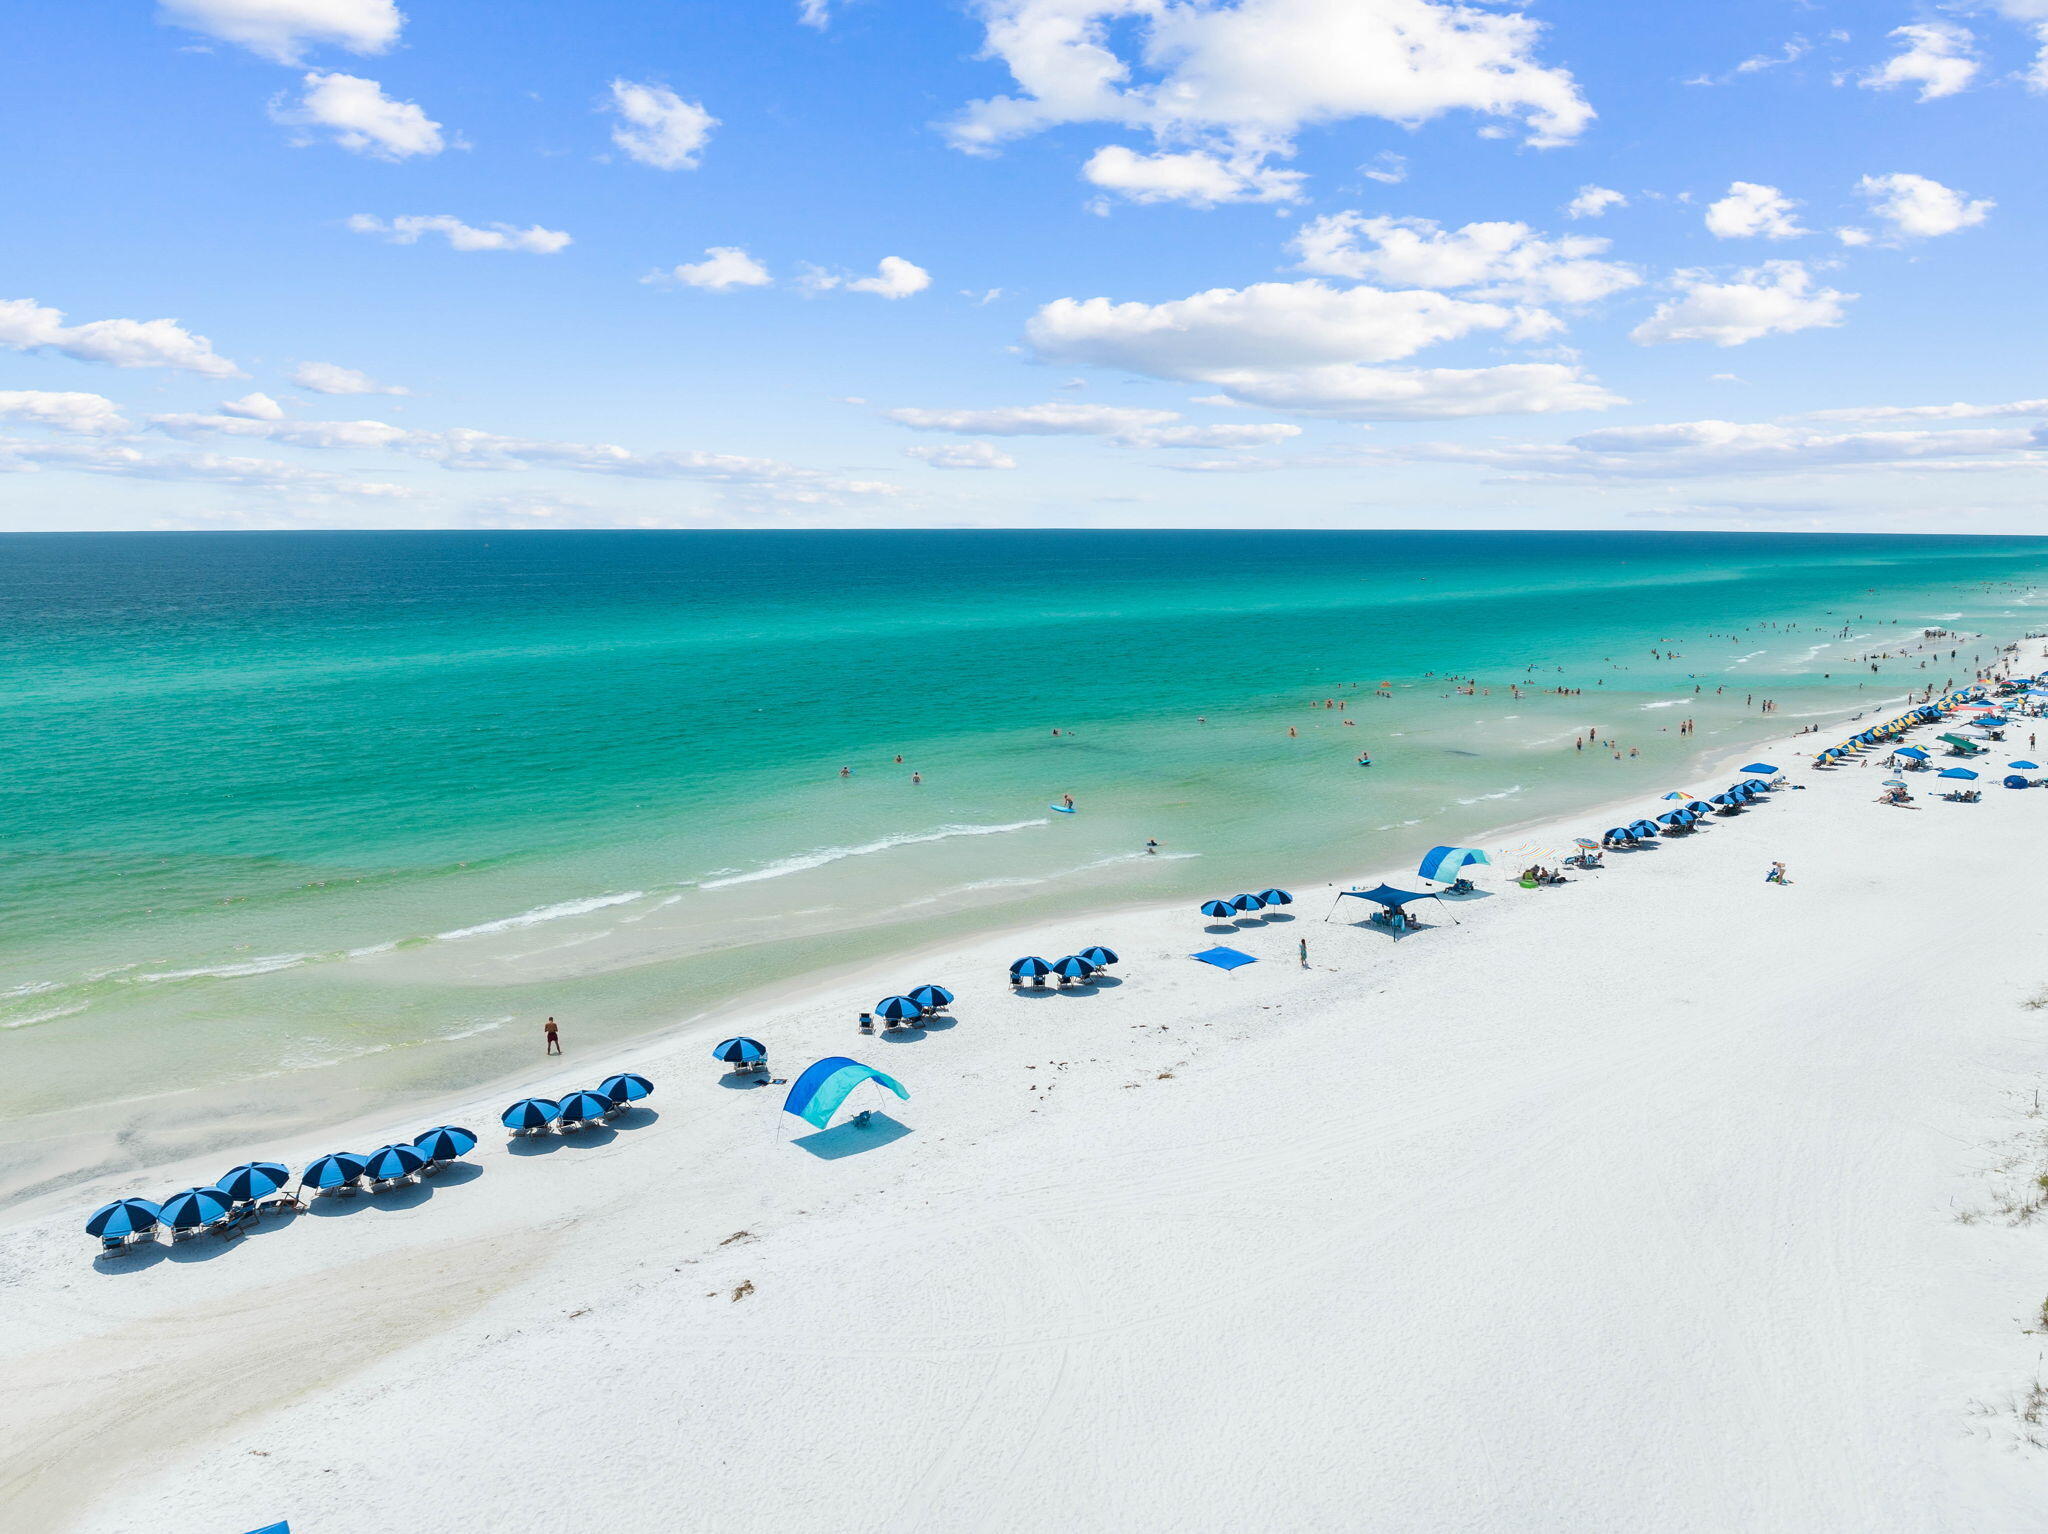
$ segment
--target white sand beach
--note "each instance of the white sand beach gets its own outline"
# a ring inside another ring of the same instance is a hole
[[[400,1122],[364,1122],[244,1153],[292,1162],[464,1122],[484,1136],[468,1169],[389,1195],[328,1200],[233,1244],[208,1236],[98,1263],[80,1222],[101,1199],[213,1179],[222,1158],[37,1201],[2,1235],[0,1524],[15,1530],[235,1534],[288,1518],[295,1534],[385,1534],[391,1530],[1271,1530],[1986,1531],[2048,1528],[2048,1449],[2037,1446],[2048,1231],[2020,1211],[2048,1162],[2041,1079],[2048,795],[1986,785],[1982,804],[1878,805],[1876,766],[1809,771],[1821,734],[1745,752],[1686,787],[1717,792],[1752,757],[1781,764],[1801,789],[1553,888],[1516,889],[1503,871],[1408,938],[1324,920],[1332,889],[1298,889],[1290,920],[1252,921],[1224,940],[1261,960],[1227,977],[1185,956],[1217,939],[1190,908],[1110,913],[878,965],[615,1057],[537,1061],[530,1090],[561,1091],[628,1067],[657,1081],[651,1109],[612,1130],[506,1148],[496,1094]],[[842,1051],[897,1075],[910,1101],[869,1095],[883,1128],[799,1148],[779,1089],[730,1089],[707,1051],[730,1032],[763,1038],[781,1076]],[[1007,961],[1097,942],[1121,952],[1114,985],[1012,996]],[[957,990],[956,1024],[890,1040],[855,1033],[857,1011],[927,979]],[[1592,814],[1516,841],[1596,834],[1614,819]]]

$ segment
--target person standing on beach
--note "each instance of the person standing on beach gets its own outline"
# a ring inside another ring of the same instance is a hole
[[[1782,886],[1788,886],[1792,883],[1786,875],[1786,865],[1781,861],[1774,861],[1766,877],[1766,881]]]
[[[551,1015],[546,1020],[544,1027],[545,1051],[546,1055],[559,1055],[563,1052],[560,1043],[558,1025]]]
[[[1300,965],[1304,968],[1309,967],[1308,948],[1305,938],[1301,938],[1298,944]]]

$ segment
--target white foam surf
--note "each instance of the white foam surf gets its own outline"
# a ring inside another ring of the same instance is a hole
[[[643,899],[645,891],[631,891],[623,893],[560,902],[536,908],[510,917],[436,934],[436,941],[451,941],[529,927]]]
[[[858,845],[827,847],[776,861],[757,869],[721,878],[703,880],[699,887],[708,890],[762,881],[807,871],[849,858],[871,855],[903,846],[932,843],[960,837],[1004,834],[1049,825],[1047,818],[995,825],[945,825],[928,832],[886,837]]]

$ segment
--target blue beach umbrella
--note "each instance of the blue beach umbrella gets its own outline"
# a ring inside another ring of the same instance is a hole
[[[934,984],[927,984],[916,987],[908,993],[910,999],[929,1010],[939,1010],[951,1004],[955,998],[953,993],[947,988]]]
[[[1077,956],[1070,955],[1062,958],[1054,963],[1052,967],[1054,973],[1064,979],[1087,979],[1093,972],[1093,967],[1085,960]]]
[[[330,1189],[354,1182],[363,1175],[365,1158],[351,1153],[334,1153],[318,1159],[307,1166],[301,1176],[301,1184],[318,1189]]]
[[[1282,889],[1272,888],[1260,892],[1260,896],[1268,906],[1282,906],[1292,904],[1294,899],[1289,892]]]
[[[1746,773],[1759,774],[1775,774],[1779,769],[1773,765],[1759,762],[1744,765],[1740,770]]]
[[[1943,778],[1949,778],[1973,780],[1980,776],[1977,772],[1963,768],[1949,768],[1941,771],[1938,775]]]
[[[365,1159],[365,1174],[375,1181],[388,1181],[410,1175],[424,1166],[427,1158],[412,1144],[391,1144],[380,1148]]]
[[[616,1105],[622,1105],[641,1100],[651,1095],[654,1085],[647,1077],[634,1073],[619,1073],[605,1079],[597,1089],[600,1094]]]
[[[142,1199],[126,1198],[104,1205],[89,1218],[85,1229],[89,1235],[105,1238],[130,1236],[151,1230],[159,1223],[161,1212],[158,1204]]]
[[[1697,817],[1711,813],[1711,806],[1702,801],[1693,800],[1682,807]]]
[[[1028,956],[1015,961],[1009,968],[1009,972],[1013,979],[1040,979],[1051,973],[1051,966],[1043,959],[1036,956]]]
[[[613,1110],[615,1105],[607,1098],[595,1092],[585,1090],[572,1093],[560,1101],[560,1121],[565,1124],[600,1120]]]
[[[2015,760],[2008,764],[2010,768],[2030,770],[2038,770],[2039,764],[2025,760]]]
[[[526,1098],[512,1104],[501,1114],[501,1122],[505,1127],[515,1130],[532,1130],[544,1127],[558,1119],[560,1110],[557,1101],[540,1098]]]
[[[917,1002],[906,996],[896,995],[883,999],[875,1008],[875,1013],[886,1021],[899,1022],[919,1019],[924,1011]]]
[[[1640,819],[1625,828],[1639,837],[1655,837],[1658,832],[1658,824],[1648,819]]]
[[[291,1180],[288,1167],[275,1163],[249,1163],[234,1167],[214,1185],[236,1203],[247,1202],[270,1196]]]
[[[1265,903],[1260,896],[1248,893],[1241,893],[1231,900],[1230,905],[1239,912],[1248,913],[1263,910]]]
[[[1115,951],[1099,945],[1081,949],[1078,956],[1097,968],[1107,967],[1120,961]],[[1274,903],[1268,899],[1268,904]]]
[[[757,1040],[742,1036],[724,1040],[714,1048],[713,1058],[728,1064],[756,1063],[766,1059],[766,1048]]]
[[[477,1145],[477,1137],[472,1131],[454,1126],[439,1126],[417,1135],[413,1142],[415,1149],[430,1162],[449,1161],[465,1155]]]
[[[1213,919],[1229,920],[1240,914],[1229,901],[1211,900],[1203,903],[1200,909],[1202,915]]]
[[[1611,828],[1603,833],[1602,840],[1609,843],[1620,842],[1628,842],[1636,839],[1635,833],[1626,827]]]
[[[176,1193],[162,1203],[159,1213],[161,1221],[174,1230],[193,1229],[209,1224],[228,1212],[232,1202],[220,1189],[212,1187],[194,1187]]]

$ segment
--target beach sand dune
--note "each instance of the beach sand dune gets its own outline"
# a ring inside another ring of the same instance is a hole
[[[896,1074],[911,1100],[877,1099],[879,1132],[798,1139],[775,1090],[728,1090],[698,1033],[532,1083],[565,1088],[629,1062],[660,1082],[651,1110],[587,1140],[481,1149],[472,1180],[308,1215],[234,1246],[95,1266],[75,1226],[97,1190],[30,1211],[4,1238],[9,1431],[0,1441],[0,1523],[36,1529],[222,1531],[284,1519],[317,1534],[603,1525],[616,1531],[773,1529],[1913,1531],[2043,1528],[2048,1460],[2011,1404],[2034,1383],[2043,1236],[1989,1210],[2013,1136],[2029,1133],[2044,1016],[2022,1005],[2046,983],[2048,795],[1990,790],[1980,806],[1878,807],[1875,770],[1805,771],[1805,789],[1562,886],[1460,902],[1407,939],[1322,921],[1329,890],[1223,939],[1262,960],[1226,978],[1184,957],[1214,939],[1192,910],[1120,912],[841,977],[814,996],[720,1023],[765,1039],[782,1073],[842,1051]],[[1020,998],[1001,982],[1009,958],[1101,941],[1123,952],[1116,985]],[[958,990],[958,1024],[891,1041],[854,1034],[854,1012],[927,977]],[[293,1152],[389,1138],[397,1125],[352,1125]],[[495,1100],[448,1105],[449,1120],[495,1124]],[[1772,858],[1790,863],[1791,888],[1762,881]]]

